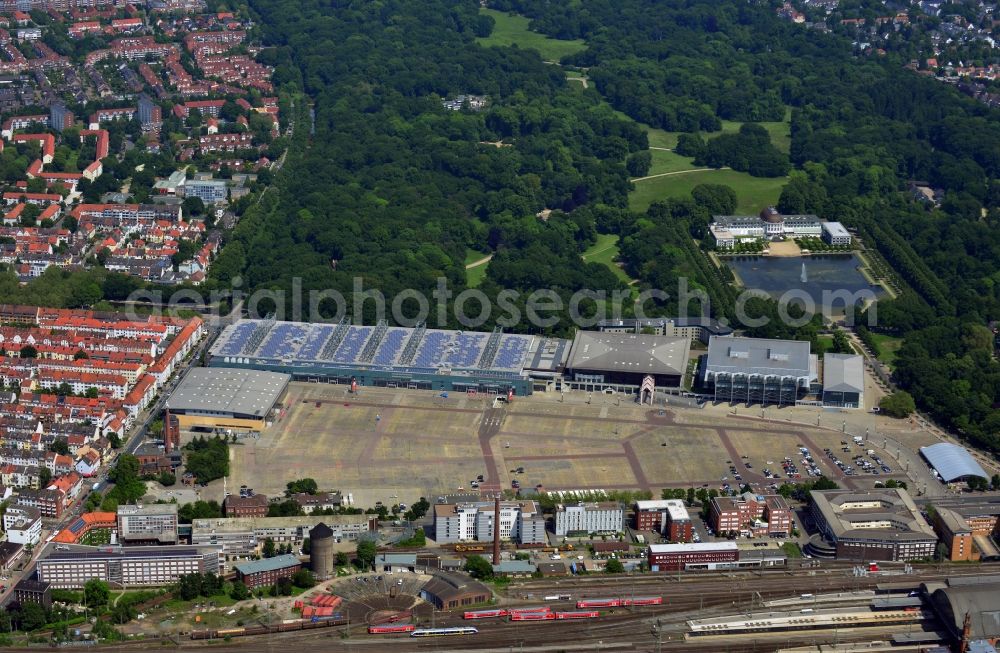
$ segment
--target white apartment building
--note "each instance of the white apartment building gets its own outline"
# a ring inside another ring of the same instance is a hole
[[[41,540],[41,513],[37,508],[15,504],[7,507],[3,520],[4,529],[7,535],[7,540],[12,543],[26,545],[35,545]]]
[[[436,538],[437,542],[491,541],[494,536],[495,507],[493,502],[484,501],[455,504],[435,504],[435,520]],[[525,544],[545,542],[545,531],[544,518],[534,501],[508,502],[501,502],[498,527],[500,540],[515,540]]]

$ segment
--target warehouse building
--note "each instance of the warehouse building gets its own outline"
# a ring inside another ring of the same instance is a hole
[[[623,525],[624,511],[622,505],[616,502],[599,502],[585,503],[581,502],[574,505],[557,505],[555,511],[555,535],[560,536],[565,536],[571,533],[589,534],[594,533],[618,533],[624,530]]]
[[[273,412],[284,396],[291,377],[287,374],[247,369],[238,369],[217,367],[207,368],[194,367],[190,369],[168,400],[166,407],[182,428],[198,427],[260,431],[266,427]]]
[[[676,389],[682,386],[687,367],[690,342],[688,338],[626,333],[578,331],[573,341],[564,384],[572,388],[593,391],[611,390],[631,394],[637,394],[645,379],[649,376],[657,389]]]
[[[220,573],[220,553],[218,548],[173,546],[158,546],[123,548],[110,546],[88,547],[73,545],[63,545],[64,549],[48,551],[36,563],[38,580],[49,583],[56,589],[79,589],[94,577],[116,588],[161,586],[177,582],[182,575],[193,573]]]
[[[420,598],[434,605],[437,609],[448,610],[469,606],[485,604],[493,598],[491,590],[481,583],[467,576],[439,571],[434,573],[432,577],[419,591]]]
[[[736,563],[739,558],[739,549],[736,543],[731,541],[718,542],[665,544],[651,544],[648,548],[648,562],[651,572],[678,571],[698,566],[715,565],[722,563]]]
[[[881,488],[870,491],[836,490],[812,491],[812,517],[820,532],[812,537],[806,547],[809,553],[815,557],[868,561],[908,561],[934,558],[938,538],[906,490],[899,488]]]
[[[864,408],[864,364],[862,356],[858,355],[826,353],[823,359],[823,406],[846,408]]]
[[[436,540],[439,544],[469,541],[492,541],[494,537],[494,502],[486,501],[475,501],[455,504],[435,504],[434,508]],[[520,542],[522,544],[538,544],[546,542],[545,520],[535,501],[504,501],[500,503],[499,534],[500,539]]]
[[[235,566],[236,577],[246,585],[250,590],[263,586],[273,586],[279,579],[289,578],[297,571],[302,568],[302,562],[294,555],[287,554],[268,558],[241,563]]]
[[[971,477],[977,476],[987,480],[990,478],[987,473],[966,448],[955,444],[943,442],[921,448],[920,452],[942,480],[948,483],[967,480]]]
[[[709,342],[708,353],[702,360],[702,384],[711,391],[716,402],[776,405],[792,404],[807,393],[818,380],[818,361],[816,355],[812,354],[809,341],[800,341],[731,337],[712,337]]]

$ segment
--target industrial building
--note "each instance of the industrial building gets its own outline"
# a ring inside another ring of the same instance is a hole
[[[384,320],[375,326],[352,325],[346,318],[337,324],[286,322],[267,320],[242,320],[225,328],[211,348],[209,365],[213,368],[236,368],[271,371],[290,375],[293,380],[328,383],[450,391],[474,391],[479,393],[527,395],[537,390],[576,389],[636,394],[646,377],[650,377],[657,389],[677,391],[686,370],[690,333],[682,326],[683,335],[673,337],[616,332],[580,331],[573,341],[559,338],[505,333],[499,327],[491,333],[389,326]]]
[[[273,586],[280,578],[289,578],[297,571],[302,568],[302,563],[295,555],[286,554],[268,558],[255,560],[235,565],[236,578],[241,581],[251,590],[263,586]]]
[[[683,501],[675,499],[669,500],[651,500],[637,501],[634,506],[635,526],[637,530],[658,532],[671,542],[690,542],[693,534],[693,527],[691,519]]]
[[[823,359],[823,406],[846,408],[864,408],[864,361],[861,355],[826,353]]]
[[[810,342],[802,341],[731,337],[711,337],[707,356],[702,357],[701,383],[712,392],[716,402],[776,405],[792,404],[809,391],[818,378],[818,357],[811,353]]]
[[[573,341],[567,366],[566,378],[571,387],[594,391],[612,390],[632,394],[637,392],[647,377],[651,378],[655,387],[662,389],[675,389],[682,386],[687,367],[690,343],[688,338],[626,333],[578,331]]]
[[[735,563],[739,558],[739,549],[736,543],[731,541],[719,542],[662,544],[651,544],[648,548],[648,563],[651,571],[655,572],[683,570],[693,565],[712,565],[720,563]]]
[[[536,369],[544,374],[563,369],[568,343],[564,340],[503,333],[499,329],[490,333],[387,326],[385,322],[372,326],[351,325],[346,319],[337,324],[282,322],[271,320],[242,320],[225,328],[210,350],[210,365],[268,370],[290,374],[294,379],[345,384],[356,382],[361,385],[506,394],[512,388],[517,395],[531,394],[532,389],[531,370]]]
[[[121,544],[130,545],[150,544],[157,545],[178,544],[178,504],[151,504],[147,505],[122,505],[117,508],[117,521],[118,539]]]
[[[161,586],[177,582],[181,576],[191,573],[220,573],[220,553],[218,547],[156,546],[123,548],[106,546],[98,547],[87,547],[75,545],[63,545],[63,549],[46,551],[36,564],[38,580],[51,584],[54,589],[79,589],[94,577],[116,588],[144,586]]]
[[[956,444],[941,442],[933,445],[922,447],[919,452],[927,461],[944,482],[962,481],[974,476],[989,480],[989,475],[975,459],[967,449]]]
[[[265,428],[275,408],[284,396],[291,377],[287,374],[255,370],[217,367],[208,368],[192,367],[168,399],[166,408],[182,428],[203,427],[218,429],[234,429],[244,431],[260,431]]]
[[[868,561],[908,561],[934,558],[938,538],[906,490],[899,488],[881,488],[869,491],[837,490],[812,491],[812,517],[820,532],[812,537],[806,547],[813,557]]]
[[[434,504],[435,540],[440,544],[468,541],[492,541],[494,537],[494,501],[479,501],[454,504]],[[499,532],[499,539],[516,541],[522,544],[538,544],[546,542],[545,520],[535,501],[502,501],[500,505]]]
[[[731,336],[734,330],[721,324],[717,320],[707,317],[661,317],[640,319],[634,318],[608,319],[599,321],[596,326],[598,331],[610,333],[633,334],[648,333],[661,336],[686,338],[693,344],[700,343],[707,345],[711,336]]]
[[[560,536],[565,536],[571,533],[618,533],[623,531],[624,511],[622,505],[616,502],[595,502],[587,503],[582,502],[572,505],[557,505],[555,511],[555,535]]]
[[[194,519],[191,528],[193,545],[218,545],[225,556],[245,556],[254,554],[267,538],[278,544],[290,543],[299,547],[312,528],[322,523],[331,529],[336,540],[355,541],[365,534],[377,530],[377,518],[370,515],[338,515],[246,518]]]

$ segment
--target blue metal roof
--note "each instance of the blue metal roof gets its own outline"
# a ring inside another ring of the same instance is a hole
[[[970,476],[977,476],[988,479],[988,475],[979,464],[965,448],[951,443],[939,443],[921,448],[920,452],[939,474],[946,483],[957,479]]]

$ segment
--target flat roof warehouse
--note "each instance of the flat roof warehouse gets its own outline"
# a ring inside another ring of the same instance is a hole
[[[176,413],[258,418],[263,419],[280,399],[292,378],[287,374],[247,369],[225,368],[192,368],[167,401],[167,409]]]

